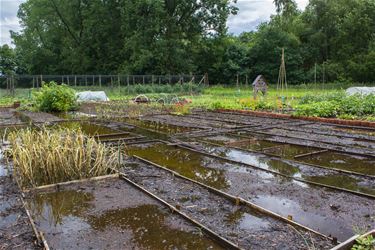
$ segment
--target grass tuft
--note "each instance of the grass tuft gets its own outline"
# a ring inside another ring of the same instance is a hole
[[[110,168],[118,168],[118,153],[116,149],[108,147],[85,135],[81,131],[65,130],[49,130],[44,128],[38,131],[28,129],[10,133],[9,138],[11,145],[11,156],[13,159],[13,170],[15,175],[18,179],[20,184],[23,188],[28,188],[68,181],[94,177],[108,174]]]

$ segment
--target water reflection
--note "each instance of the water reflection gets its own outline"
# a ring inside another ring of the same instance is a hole
[[[140,206],[108,211],[100,216],[90,216],[88,219],[89,224],[96,230],[103,231],[109,228],[113,228],[130,229],[134,234],[133,238],[141,248],[150,249],[175,249],[177,245],[179,249],[212,249],[216,246],[196,231],[196,232],[189,230],[183,229],[184,225],[183,225],[177,221],[170,220],[170,216],[167,212],[162,210],[156,205],[147,204]]]
[[[229,185],[225,177],[225,171],[211,167],[210,165],[217,164],[225,164],[213,158],[206,157],[200,154],[189,151],[184,149],[172,147],[162,143],[158,143],[146,148],[137,146],[131,146],[127,147],[127,153],[130,155],[136,155],[160,165],[165,166],[183,175],[219,189],[228,187]]]
[[[90,136],[108,134],[112,134],[117,133],[119,132],[115,130],[105,126],[101,126],[93,123],[77,121],[72,121],[74,122],[63,122],[57,123],[52,126],[52,128],[64,128],[74,130],[80,130],[85,134]]]

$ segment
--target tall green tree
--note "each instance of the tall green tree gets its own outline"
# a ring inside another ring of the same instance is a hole
[[[18,15],[23,28],[20,33],[13,33],[12,37],[17,47],[17,53],[22,54],[29,73],[59,74],[86,73],[106,74],[120,72],[140,74],[153,73],[186,73],[197,70],[194,60],[197,51],[207,37],[218,36],[226,36],[226,22],[229,15],[235,13],[236,9],[230,0],[108,0],[29,0],[21,5]]]
[[[6,45],[0,46],[0,75],[9,75],[13,74],[17,72],[17,65],[16,56],[14,51],[12,48],[5,44]]]

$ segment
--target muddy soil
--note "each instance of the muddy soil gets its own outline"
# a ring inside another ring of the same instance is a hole
[[[8,177],[0,176],[0,249],[41,249],[35,245],[36,239],[21,200],[19,190],[16,184]]]
[[[245,206],[237,206],[232,202],[227,199],[215,194],[211,193],[206,189],[196,184],[176,177],[168,172],[140,162],[134,159],[128,159],[123,170],[130,179],[143,186],[148,190],[164,199],[171,204],[180,207],[182,211],[219,234],[223,237],[230,240],[245,249],[306,249],[313,245],[319,249],[329,249],[333,246],[331,242],[317,235],[313,234],[301,229],[294,228],[286,223],[252,209]],[[292,247],[289,242],[293,242]]]
[[[308,181],[312,181],[324,184],[370,194],[375,196],[375,178],[349,174],[327,169],[319,168],[308,165],[290,160],[277,157],[272,157],[259,153],[254,153],[232,148],[215,146],[207,144],[195,143],[191,146],[200,151],[205,152],[229,159],[276,172],[293,177],[300,178]],[[375,174],[374,169],[368,165],[367,168],[362,171],[368,174]],[[352,167],[355,168],[355,163],[352,163]],[[316,163],[316,161],[311,161],[312,163]],[[358,158],[357,161],[362,162]],[[324,163],[319,164],[324,166]]]
[[[330,189],[308,185],[304,183],[262,171],[245,167],[240,164],[232,164],[191,152],[187,150],[160,144],[156,144],[148,148],[139,148],[135,145],[128,148],[129,155],[137,155],[178,172],[183,175],[224,191],[251,201],[270,210],[285,216],[292,215],[295,221],[312,228],[327,235],[331,235],[343,240],[353,235],[353,227],[357,226],[365,229],[375,227],[375,201],[370,198],[362,197],[348,193],[336,191]]]
[[[352,129],[344,128],[329,126],[313,124],[307,124],[309,125],[304,125],[299,127],[293,126],[295,127],[290,128],[283,126],[278,126],[278,128],[285,130],[295,131],[308,133],[313,134],[328,135],[342,137],[343,137],[366,140],[375,141],[375,131],[359,129]]]
[[[192,117],[186,116],[164,115],[157,115],[155,116],[148,117],[142,118],[145,120],[162,122],[163,123],[168,123],[183,126],[198,126],[202,128],[235,128],[238,126],[234,124],[229,124],[225,122],[215,121],[203,119],[197,119]]]
[[[42,112],[20,111],[20,115],[24,117],[24,119],[28,119],[33,122],[36,123],[49,123],[62,121],[65,119],[62,119],[54,115],[48,113]]]
[[[315,141],[307,140],[304,138],[289,138],[281,136],[274,135],[274,136],[269,137],[268,140],[271,141],[283,143],[287,143],[305,146],[332,150],[335,151],[340,151],[344,153],[361,154],[370,155],[374,155],[374,149],[368,148],[352,147],[348,145],[336,144],[326,143],[319,141]],[[242,132],[243,135],[254,136],[253,131],[248,131],[250,132]]]
[[[276,128],[271,129],[265,129],[260,132],[269,135],[285,136],[302,139],[306,138],[310,138],[312,140],[320,141],[324,143],[335,144],[350,147],[358,147],[370,149],[375,149],[375,142],[370,141],[363,139],[358,139],[339,136],[331,135],[313,134],[313,137],[310,132],[300,131],[293,131],[282,129]]]
[[[247,124],[247,125],[251,124],[258,125],[258,127],[254,127],[254,131],[260,129],[260,131],[265,128],[271,128],[275,127],[280,128],[286,128],[289,130],[297,129],[296,130],[307,131],[311,130],[314,134],[331,135],[341,136],[345,137],[361,139],[367,139],[374,140],[375,134],[375,129],[371,128],[354,127],[339,125],[335,125],[327,123],[321,123],[309,121],[305,121],[289,119],[264,117],[251,115],[237,114],[226,112],[194,112],[193,115],[199,119],[213,119],[227,121],[229,122],[234,121],[238,123]]]
[[[97,114],[96,109],[96,107],[101,105],[100,103],[88,102],[84,103],[82,103],[80,104],[78,112],[81,112],[86,114],[95,115]]]
[[[4,109],[0,110],[0,126],[8,126],[13,125],[24,124],[24,123],[20,117],[16,114],[14,109]]]
[[[223,148],[220,150],[226,152],[225,157],[230,156],[230,158],[236,157],[238,161],[242,161],[242,157],[248,158],[249,155],[255,155],[260,154],[271,159],[279,158],[280,161],[306,165],[310,164],[327,168],[338,169],[354,172],[375,177],[375,158],[366,156],[362,156],[351,154],[347,154],[330,151],[325,152],[318,148],[306,146],[274,142],[266,140],[260,140],[251,138],[247,139],[240,138],[232,135],[224,134],[222,135],[206,136],[202,137],[190,138],[190,142],[196,145],[199,145],[203,151],[205,147],[209,149],[217,147]],[[233,150],[235,149],[240,149],[240,151]],[[308,156],[309,153],[315,153]],[[301,156],[296,159],[295,156]],[[250,160],[250,164],[254,162]]]
[[[89,136],[101,135],[114,134],[122,132],[121,130],[114,128],[114,126],[110,127],[110,126],[92,121],[65,121],[63,122],[59,122],[52,125],[51,128],[65,129],[80,130],[85,134]]]
[[[27,199],[31,209],[37,228],[43,232],[48,243],[52,249],[222,249],[217,243],[204,235],[191,224],[177,215],[172,213],[166,208],[156,201],[124,181],[116,178],[109,180],[105,180],[97,182],[88,182],[67,186],[57,191],[45,191],[32,194]]]
[[[206,117],[209,119],[216,119],[226,121],[235,121],[235,122],[244,124],[249,125],[258,125],[259,127],[272,126],[276,125],[292,123],[297,125],[304,124],[308,124],[312,122],[310,122],[293,120],[285,119],[271,118],[255,116],[238,114],[234,114],[218,112],[200,112],[193,115],[196,115],[198,119],[205,119]]]

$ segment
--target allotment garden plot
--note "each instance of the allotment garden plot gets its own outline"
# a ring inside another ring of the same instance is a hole
[[[128,248],[139,249],[294,249],[329,249],[351,237],[359,231],[368,231],[375,228],[375,128],[348,126],[302,120],[276,118],[231,112],[195,111],[183,116],[161,110],[138,113],[131,109],[148,109],[140,106],[127,106],[128,112],[99,114],[101,109],[82,109],[94,116],[80,115],[58,117],[48,114],[7,110],[0,122],[3,137],[2,148],[5,153],[8,146],[6,138],[10,132],[26,128],[36,130],[79,131],[118,153],[118,167],[109,169],[104,176],[78,181],[35,187],[22,187],[22,193],[18,192],[9,176],[12,169],[12,160],[2,160],[0,171],[0,191],[19,198],[18,202],[13,202],[12,209],[0,205],[0,217],[10,221],[19,213],[22,219],[17,223],[25,229],[25,233],[21,236],[6,230],[6,226],[0,223],[0,233],[5,232],[10,240],[7,244],[14,246],[21,244],[32,245],[33,240],[52,249]],[[26,210],[21,206],[24,201]]]

